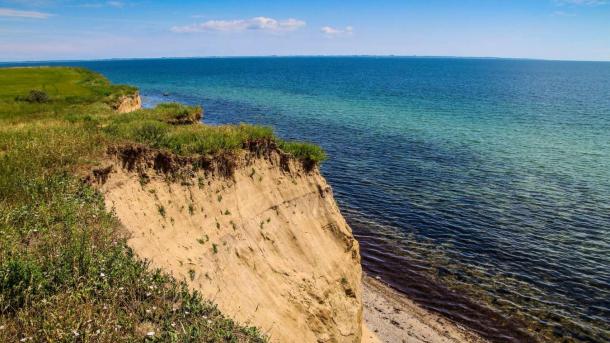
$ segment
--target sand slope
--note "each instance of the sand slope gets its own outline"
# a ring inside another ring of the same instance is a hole
[[[100,187],[105,196],[108,208],[112,208],[131,235],[129,244],[140,257],[150,260],[153,266],[162,268],[185,280],[207,298],[214,301],[224,313],[242,322],[258,326],[276,342],[360,342],[362,333],[362,291],[359,246],[335,203],[331,189],[317,170],[306,173],[294,160],[290,165],[290,173],[281,167],[276,153],[266,158],[240,159],[233,179],[200,173],[190,180],[190,185],[165,181],[163,176],[148,169],[149,182],[143,185],[137,173],[124,171],[116,160],[106,183]]]

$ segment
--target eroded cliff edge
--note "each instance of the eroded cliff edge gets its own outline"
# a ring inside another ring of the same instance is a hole
[[[97,175],[108,208],[112,209],[130,234],[129,244],[139,257],[150,260],[153,267],[159,267],[188,282],[191,287],[219,305],[220,310],[241,322],[257,326],[275,342],[360,342],[362,333],[362,275],[359,246],[336,204],[331,189],[316,167],[308,166],[273,149],[262,154],[245,151],[234,156],[205,161],[206,168],[196,171],[175,167],[171,156],[157,152],[130,148],[129,152],[119,149],[109,153],[108,166]]]
[[[120,96],[112,105],[114,110],[119,113],[129,113],[138,110],[142,108],[142,102],[140,94],[137,91],[133,93]]]

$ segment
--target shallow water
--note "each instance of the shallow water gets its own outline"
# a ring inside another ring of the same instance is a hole
[[[312,58],[241,58],[132,60],[71,62],[103,73],[113,81],[138,85],[148,106],[164,101],[177,101],[204,106],[206,124],[246,122],[272,125],[282,137],[314,141],[326,149],[330,157],[321,169],[332,185],[341,208],[362,244],[363,265],[370,273],[378,275],[425,306],[467,324],[495,341],[610,341],[610,63],[475,59],[407,58]]]

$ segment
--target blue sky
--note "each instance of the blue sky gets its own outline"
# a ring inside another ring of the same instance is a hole
[[[105,58],[267,55],[391,55],[509,57],[578,60],[610,60],[610,0],[414,0],[342,1],[322,0],[263,1],[253,0],[165,1],[129,0],[102,1],[38,0],[0,0],[0,61]]]

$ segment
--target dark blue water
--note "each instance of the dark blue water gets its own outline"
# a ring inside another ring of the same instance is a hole
[[[103,73],[115,82],[138,85],[149,107],[161,101],[178,101],[205,107],[205,122],[211,124],[244,122],[272,125],[281,137],[314,141],[324,147],[331,158],[321,168],[333,187],[341,208],[362,244],[363,265],[370,274],[377,274],[425,306],[470,326],[495,341],[582,341],[599,342],[610,341],[610,63],[471,59],[368,58],[231,58],[227,59],[178,59],[72,62]]]

